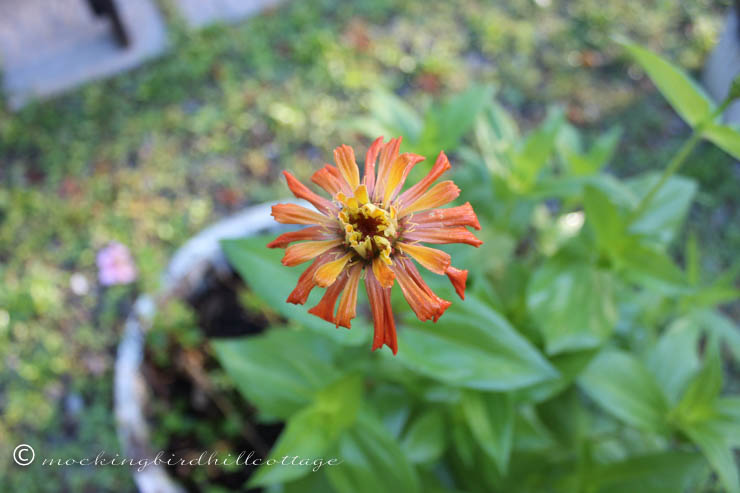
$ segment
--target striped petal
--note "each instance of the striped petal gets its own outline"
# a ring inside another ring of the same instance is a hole
[[[345,254],[336,259],[325,264],[317,270],[314,276],[314,281],[321,287],[328,287],[334,283],[349,261],[356,256],[356,252],[352,251]]]
[[[450,266],[451,258],[449,254],[440,250],[431,248],[421,245],[404,243],[399,241],[395,244],[402,252],[409,255],[427,269],[440,275],[444,275]]]
[[[377,138],[369,148],[366,154],[365,167],[365,172],[363,182],[367,189],[368,193],[372,196],[375,184],[375,166],[378,156],[383,145],[383,136]]]
[[[448,228],[419,228],[403,234],[403,239],[409,241],[418,241],[435,244],[463,243],[479,247],[483,242],[464,227],[450,227]]]
[[[330,218],[318,212],[296,204],[277,204],[272,207],[271,214],[277,222],[285,224],[298,224],[307,225],[326,224],[330,223]]]
[[[440,152],[436,160],[434,165],[427,176],[401,194],[398,201],[399,207],[403,208],[408,204],[416,200],[423,195],[430,186],[446,171],[451,167],[448,159],[444,152]]]
[[[337,236],[337,234],[333,233],[322,226],[312,226],[296,231],[292,231],[284,233],[279,236],[274,240],[267,244],[267,248],[285,248],[292,242],[306,240],[326,240]]]
[[[448,203],[457,198],[460,193],[460,189],[450,180],[439,183],[415,200],[409,203],[399,211],[399,217],[403,217],[418,211],[439,207]]]
[[[373,351],[382,347],[384,344],[390,347],[394,355],[397,353],[397,342],[395,324],[392,311],[390,297],[391,288],[383,288],[373,273],[371,269],[367,269],[365,283],[374,323],[374,332],[372,348]]]
[[[294,304],[304,304],[307,300],[312,290],[316,285],[316,284],[313,278],[316,271],[324,264],[334,258],[332,254],[327,253],[319,256],[313,262],[301,275],[296,286],[287,299],[286,302]]]
[[[397,258],[392,268],[396,275],[396,278],[406,300],[420,321],[432,320],[436,322],[443,313],[451,304],[450,302],[440,298],[431,290],[425,282],[412,262],[407,258]]]
[[[343,273],[332,285],[327,288],[322,298],[316,306],[308,310],[308,312],[330,323],[335,323],[334,310],[337,300],[348,280],[346,273]]]
[[[460,206],[442,209],[435,209],[417,213],[410,217],[408,221],[420,227],[438,227],[467,226],[472,227],[477,230],[481,229],[478,219],[470,203],[466,202],[465,204]]]
[[[356,315],[356,305],[359,281],[363,270],[362,264],[356,263],[349,268],[348,275],[348,280],[339,303],[336,315],[336,327],[341,326],[351,329],[351,321]]]
[[[337,208],[331,202],[325,198],[320,196],[312,191],[287,171],[282,171],[287,181],[288,186],[292,193],[298,198],[306,200],[309,202],[321,212],[326,213]]]
[[[392,139],[383,146],[379,157],[377,175],[375,185],[373,192],[373,202],[379,203],[385,194],[385,188],[384,184],[387,183],[387,176],[390,170],[392,164],[398,156],[399,151],[402,138],[399,137],[395,139]]]
[[[465,296],[465,291],[466,283],[468,272],[467,270],[460,270],[451,266],[447,269],[446,273],[454,288],[459,297],[464,300]]]
[[[332,165],[326,164],[324,167],[314,173],[311,178],[312,182],[318,185],[328,192],[333,197],[340,191],[350,195],[351,191],[348,185],[342,178],[338,169]]]
[[[387,207],[390,202],[396,197],[412,168],[419,162],[425,159],[423,156],[409,153],[403,153],[391,165],[389,172],[386,175],[386,182],[382,185],[384,189],[383,198],[383,207]]]
[[[343,178],[348,184],[351,190],[355,190],[360,185],[359,176],[359,169],[356,163],[354,152],[351,146],[343,145],[338,147],[334,151],[334,158],[340,173]]]
[[[389,288],[393,286],[395,275],[394,273],[388,265],[382,258],[381,256],[378,256],[373,259],[372,264],[372,270],[375,276],[378,280],[383,288]]]
[[[298,265],[314,258],[341,244],[343,239],[331,239],[333,240],[311,241],[295,244],[288,247],[282,260],[283,265],[288,266],[293,266]]]

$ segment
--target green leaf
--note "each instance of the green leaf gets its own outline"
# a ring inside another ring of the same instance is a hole
[[[399,350],[397,358],[409,368],[421,374],[452,385],[484,390],[504,391],[527,386],[556,377],[557,373],[542,355],[501,316],[483,303],[468,295],[464,302],[455,302],[437,323],[428,322],[424,323],[412,319],[399,334]]]
[[[696,488],[696,477],[700,476],[703,464],[700,454],[674,451],[668,451],[630,457],[625,460],[597,466],[592,469],[588,477],[588,490],[597,493],[622,493],[632,491],[642,493],[673,493],[689,491],[689,488]]]
[[[317,395],[314,403],[298,413],[289,420],[275,445],[267,457],[276,460],[276,464],[263,463],[250,481],[250,486],[262,486],[289,481],[305,475],[312,471],[313,463],[306,465],[291,465],[292,458],[296,456],[303,459],[322,457],[336,443],[343,432],[355,424],[362,399],[362,380],[356,375],[348,375],[325,388]]]
[[[262,335],[224,340],[212,340],[211,343],[220,362],[245,398],[268,417],[286,418],[303,406],[311,402],[317,391],[333,381],[337,375],[337,370],[332,367],[330,353],[321,345],[326,342],[305,331],[272,330]]]
[[[598,138],[587,153],[582,153],[578,150],[573,148],[565,148],[560,151],[566,162],[571,175],[576,176],[588,176],[597,173],[612,157],[622,133],[621,127],[613,127],[609,131]]]
[[[625,236],[625,226],[623,218],[618,208],[605,193],[595,187],[588,185],[584,190],[584,207],[588,223],[594,231],[596,235],[597,242],[604,252],[612,252],[618,255],[624,242]]]
[[[721,428],[712,425],[712,423],[705,422],[703,423],[694,423],[689,426],[684,427],[683,430],[688,436],[700,449],[719,477],[727,493],[740,493],[740,480],[738,476],[738,469],[734,459],[734,455]]]
[[[515,412],[512,398],[509,394],[497,393],[484,393],[468,391],[463,394],[463,398],[461,402],[463,413],[473,436],[484,451],[495,463],[500,473],[505,476],[508,467],[512,446],[514,432]]]
[[[740,128],[734,125],[724,125],[716,123],[710,123],[704,129],[702,136],[707,139],[732,156],[736,159],[740,160]]]
[[[462,92],[448,99],[440,105],[432,105],[426,113],[421,139],[422,151],[427,152],[437,152],[442,149],[448,152],[455,150],[464,136],[470,131],[482,109],[492,100],[494,90],[492,86],[482,85],[475,85]]]
[[[695,323],[689,318],[682,318],[671,324],[660,337],[654,349],[648,353],[648,359],[647,366],[654,375],[671,403],[676,404],[683,393],[689,380],[700,367],[698,355],[698,345],[700,333]]]
[[[249,481],[249,487],[265,486],[287,482],[309,474],[313,466],[298,466],[290,465],[291,458],[295,456],[306,458],[322,457],[328,452],[333,443],[331,424],[323,413],[314,407],[308,407],[295,415],[287,422],[286,426],[272,450]],[[290,457],[284,466],[282,461],[285,456]],[[266,461],[269,459],[277,461],[271,465]]]
[[[705,309],[692,312],[692,317],[703,327],[716,336],[726,344],[730,352],[736,360],[740,362],[740,330],[734,321],[718,310]]]
[[[509,183],[513,190],[520,192],[529,192],[536,182],[542,170],[549,161],[555,146],[557,136],[564,119],[564,113],[560,110],[551,110],[543,123],[526,137],[519,149],[512,154],[513,162],[512,175]]]
[[[715,403],[721,391],[723,381],[720,355],[716,344],[710,343],[704,363],[700,371],[695,374],[678,404],[673,412],[680,423],[687,424],[704,421],[715,415]]]
[[[642,363],[629,353],[610,349],[602,352],[594,359],[579,379],[579,384],[589,396],[611,414],[631,425],[648,430],[658,432],[665,430],[668,407],[665,396],[652,375],[647,370]]]
[[[625,278],[657,292],[674,295],[679,294],[686,294],[689,290],[685,274],[674,262],[670,256],[658,248],[645,243],[643,238],[633,237],[626,238],[626,243],[617,260],[617,264],[625,270],[622,274]]]
[[[406,459],[399,445],[376,419],[367,414],[361,414],[356,425],[345,432],[339,442],[336,456],[343,461],[340,465],[326,469],[331,484],[338,493],[372,493],[401,491],[405,493],[415,493],[419,491],[419,480],[413,467]]]
[[[445,448],[445,428],[442,414],[438,411],[434,410],[429,410],[417,418],[412,420],[401,442],[401,447],[409,461],[413,463],[428,463],[433,462],[440,458]]]
[[[398,136],[402,136],[412,145],[418,141],[421,135],[423,126],[422,119],[414,109],[403,99],[390,92],[382,90],[377,90],[372,93],[370,101],[370,107],[373,117],[390,133],[384,136],[387,138],[394,138]],[[384,134],[376,134],[369,137],[374,138]]]
[[[596,347],[602,343],[611,333],[617,320],[617,312],[614,300],[611,276],[606,272],[583,263],[571,263],[557,259],[551,259],[537,269],[531,279],[527,288],[527,305],[529,312],[538,324],[545,339],[547,353],[552,354]]]
[[[296,285],[299,277],[308,265],[289,268],[282,265],[280,261],[284,253],[283,249],[268,249],[265,245],[275,237],[271,235],[236,239],[223,240],[221,244],[227,259],[249,286],[253,287],[255,294],[271,308],[286,318],[325,336],[342,345],[357,346],[366,344],[372,332],[371,325],[364,317],[359,316],[352,321],[352,330],[337,330],[335,326],[307,312],[308,308],[315,305],[322,295],[323,291],[315,288],[305,305],[293,305],[285,301]],[[271,286],[271,289],[261,289],[266,286]]]
[[[730,446],[735,448],[740,447],[740,396],[729,396],[718,399],[715,405],[716,412],[718,416],[717,420],[721,423],[722,432]]]
[[[503,177],[508,175],[510,167],[509,153],[519,138],[519,132],[516,122],[498,102],[492,100],[484,109],[477,120],[475,126],[476,142],[488,169],[495,175]]]
[[[644,211],[632,223],[629,228],[630,232],[654,239],[665,246],[674,238],[684,219],[697,189],[696,182],[690,179],[674,175],[668,179],[647,205]],[[630,179],[625,182],[641,200],[659,179],[658,173],[649,173],[636,178]]]
[[[693,127],[703,122],[710,116],[715,106],[711,99],[697,83],[688,75],[684,71],[658,55],[636,44],[628,42],[622,42],[624,46],[635,60],[645,71],[661,93],[669,102],[674,109],[687,123]]]

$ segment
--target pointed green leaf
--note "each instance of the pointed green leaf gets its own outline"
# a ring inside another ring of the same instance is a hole
[[[658,55],[636,44],[625,42],[623,44],[630,54],[645,71],[662,94],[685,121],[693,127],[706,120],[714,109],[714,104],[711,99],[697,83],[684,71]]]
[[[579,379],[579,384],[588,395],[608,412],[629,424],[637,427],[656,432],[665,431],[668,406],[665,396],[652,375],[647,370],[640,361],[630,354],[622,351],[609,349],[604,351],[595,358]]]
[[[617,312],[614,300],[612,279],[609,273],[583,263],[573,263],[553,258],[537,269],[531,279],[527,289],[527,305],[529,312],[537,322],[546,342],[547,353],[552,354],[596,347],[610,335],[617,320]]]
[[[413,493],[419,492],[419,482],[416,472],[405,456],[399,445],[376,419],[367,414],[361,414],[356,425],[345,432],[338,443],[336,456],[343,460],[341,464],[326,470],[332,486],[339,493],[373,493],[398,491]]]
[[[697,188],[696,181],[683,177],[673,175],[652,198],[643,212],[630,225],[629,231],[655,240],[666,246],[674,238],[682,224],[695,195]],[[639,198],[643,197],[659,179],[658,173],[650,173],[625,181]]]
[[[706,422],[702,423],[694,423],[682,429],[689,437],[700,449],[719,477],[727,493],[740,493],[740,480],[738,476],[738,470],[733,453],[728,444],[722,429],[712,425],[712,423]]]
[[[588,478],[590,491],[598,493],[620,493],[632,491],[642,493],[673,493],[689,491],[695,491],[697,477],[701,477],[703,464],[700,454],[674,451],[668,451],[630,457],[622,461],[605,464],[593,468]]]
[[[700,367],[698,355],[698,345],[700,333],[695,323],[689,318],[682,318],[671,324],[660,337],[654,349],[649,353],[647,366],[656,377],[657,381],[665,393],[671,403],[676,404],[683,393],[691,377]]]
[[[283,418],[287,417],[311,401],[317,391],[336,379],[337,371],[332,366],[330,356],[322,346],[322,341],[313,334],[304,331],[272,330],[262,335],[224,340],[213,340],[211,343],[220,362],[245,398],[259,409],[265,416]]]
[[[452,385],[484,390],[509,390],[526,386],[556,377],[557,373],[544,357],[502,317],[488,306],[471,296],[466,296],[466,301],[456,301],[437,323],[428,322],[422,323],[413,318],[399,335],[399,350],[397,358],[409,368],[421,374]]]
[[[740,128],[733,125],[724,125],[716,123],[711,123],[705,128],[702,135],[713,143],[736,159],[740,160]]]
[[[478,444],[495,463],[500,473],[505,476],[507,470],[513,441],[515,417],[514,405],[511,395],[502,393],[485,393],[468,391],[463,394],[461,406],[471,432]]]
[[[617,256],[621,250],[625,237],[625,222],[618,208],[604,192],[590,185],[585,187],[584,192],[584,206],[587,222],[594,231],[596,235],[597,242],[604,252],[611,252]]]
[[[434,410],[430,410],[411,421],[408,429],[401,440],[401,447],[409,461],[413,463],[428,463],[436,461],[443,454],[445,447],[445,428],[442,414],[438,411]]]

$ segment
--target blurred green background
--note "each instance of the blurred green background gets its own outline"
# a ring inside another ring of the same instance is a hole
[[[125,468],[22,470],[12,465],[8,454],[17,443],[26,442],[52,456],[85,456],[96,450],[118,451],[112,406],[112,369],[123,318],[138,293],[154,291],[172,252],[201,228],[244,206],[287,195],[279,173],[287,167],[303,178],[331,157],[331,149],[342,142],[363,150],[371,141],[357,130],[354,120],[369,113],[373,90],[391,90],[419,111],[439,99],[475,84],[494,84],[499,100],[526,130],[543,120],[549,106],[562,104],[568,121],[591,137],[619,123],[625,131],[609,171],[622,177],[665,163],[689,131],[610,36],[621,33],[697,73],[715,42],[730,2],[702,0],[594,2],[590,0],[513,0],[509,2],[401,0],[290,2],[240,24],[188,31],[164,1],[172,46],[167,54],[133,71],[12,113],[0,111],[0,491],[134,491],[131,475]],[[705,143],[681,172],[698,180],[699,191],[688,222],[702,244],[704,268],[710,277],[726,270],[740,249],[737,189],[738,169],[729,156]],[[113,240],[130,246],[140,276],[133,285],[105,288],[97,284],[96,252]],[[162,330],[187,334],[195,324],[185,309],[175,308]]]

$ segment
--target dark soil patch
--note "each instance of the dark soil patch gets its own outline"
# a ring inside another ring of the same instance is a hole
[[[153,395],[150,415],[154,416],[152,428],[164,453],[164,458],[172,457],[197,460],[207,450],[204,462],[213,451],[222,459],[230,455],[232,460],[242,452],[254,451],[254,457],[265,457],[282,430],[283,424],[264,425],[256,422],[255,411],[236,390],[219,388],[210,376],[220,371],[219,363],[211,355],[207,344],[186,348],[171,339],[168,344],[168,362],[159,366],[147,349],[142,368]],[[193,309],[200,328],[207,338],[250,336],[262,332],[268,324],[263,315],[247,312],[239,301],[238,292],[246,287],[243,282],[235,273],[225,278],[210,273],[205,276],[206,281],[187,302]],[[214,465],[196,466],[167,466],[169,474],[189,492],[202,492],[206,484],[211,487],[217,486],[230,491],[242,491],[251,474],[256,470],[255,466],[226,468]],[[255,493],[261,489],[247,490]]]

